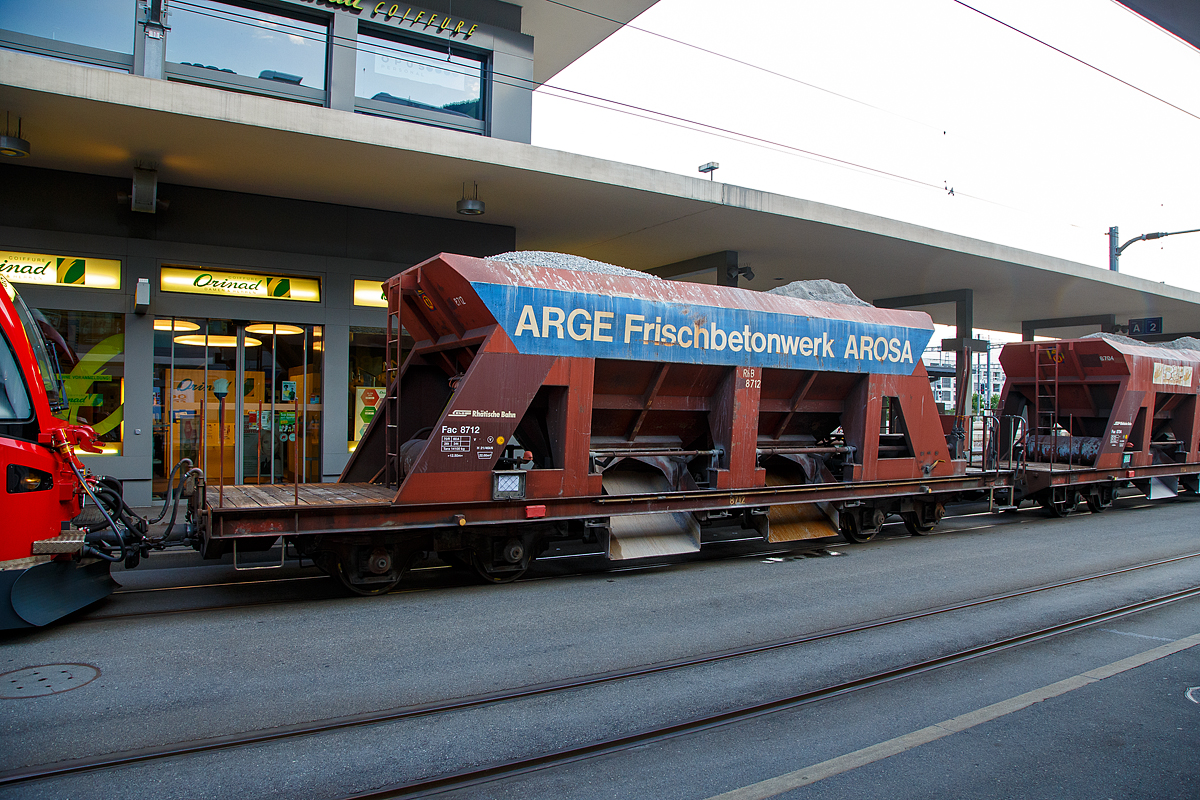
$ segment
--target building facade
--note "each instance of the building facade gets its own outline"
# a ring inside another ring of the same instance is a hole
[[[104,454],[85,458],[91,469],[124,480],[129,503],[145,506],[164,495],[172,466],[185,457],[204,469],[211,483],[285,483],[336,479],[382,394],[385,310],[380,281],[441,251],[484,256],[515,249],[515,231],[506,226],[158,182],[158,163],[132,163],[133,179],[31,167],[16,159],[0,161],[0,271],[16,283],[53,344],[70,404],[68,418],[94,426],[104,444]],[[521,7],[493,0],[459,0],[418,7],[403,4],[274,0],[265,2],[92,0],[59,4],[12,3],[0,6],[0,49],[161,81],[164,86],[187,84],[485,137],[529,142],[534,39],[521,33]]]

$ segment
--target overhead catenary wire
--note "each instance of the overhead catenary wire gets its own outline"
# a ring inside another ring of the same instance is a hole
[[[757,136],[683,117],[550,84],[543,84],[541,88],[561,93],[550,96],[672,126],[786,154],[813,160],[831,165],[944,192],[944,182],[912,177]],[[264,23],[257,17],[230,12],[226,14],[212,14],[203,6],[196,6],[183,0],[178,0],[172,7],[177,10],[278,32],[288,26]],[[373,43],[363,44],[360,40],[332,35],[333,39],[356,45],[356,49],[377,55],[384,55],[417,64],[428,64],[430,59],[421,59],[405,50],[392,50]],[[532,80],[497,71],[493,67],[490,73],[493,81],[501,85],[527,89],[536,85]],[[283,34],[319,43],[326,42],[326,36],[312,36],[307,29],[295,27]],[[474,78],[475,72],[455,69],[458,65],[448,61],[439,64],[440,69]]]
[[[1023,209],[976,195],[955,186],[952,193],[947,182],[918,178],[839,158],[774,140],[708,124],[700,121],[545,83],[541,85],[543,95],[697,133],[888,180],[904,183],[1042,218],[1042,212]],[[172,9],[262,29],[321,44],[339,44],[372,54],[386,56],[410,63],[429,65],[433,59],[415,55],[408,50],[392,49],[376,43],[387,39],[379,36],[371,43],[361,39],[336,35],[331,32],[315,35],[307,28],[266,21],[253,15],[234,12],[213,13],[208,7],[191,3],[186,0],[175,0]],[[447,42],[446,60],[438,63],[439,69],[468,77],[480,77],[477,68],[454,63],[448,59],[457,53],[468,57],[472,49]],[[526,89],[536,88],[537,84],[531,79],[498,71],[492,64],[488,72],[494,84]],[[555,0],[547,0],[568,9],[607,19],[611,19]],[[873,108],[870,104],[844,96],[848,100]],[[1071,227],[1083,227],[1076,223],[1063,221]],[[804,82],[781,74],[781,76],[800,83]],[[766,70],[746,62],[752,68]],[[424,49],[417,45],[409,45],[416,49]],[[729,60],[742,63],[730,56]]]
[[[559,0],[545,0],[549,3],[612,23],[627,29],[632,30],[670,42],[733,63],[800,85],[822,92],[841,99],[933,129],[944,130],[943,126],[931,124],[894,111],[818,85],[770,68],[655,31],[589,10],[581,8]]]
[[[1155,94],[1117,76],[1015,26],[985,12],[962,0],[951,1],[986,18],[1014,32],[1048,48],[1085,67],[1101,74],[1137,92],[1166,105],[1200,122],[1200,116]]]

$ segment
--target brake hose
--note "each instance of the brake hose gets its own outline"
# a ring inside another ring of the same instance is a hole
[[[113,520],[106,507],[99,501],[89,485],[85,477],[77,466],[72,458],[67,458],[66,460],[86,494],[90,497],[100,511],[108,525],[111,527],[119,542],[120,556],[114,556],[92,547],[86,543],[83,547],[84,552],[113,563],[125,560],[127,545],[116,524]]]

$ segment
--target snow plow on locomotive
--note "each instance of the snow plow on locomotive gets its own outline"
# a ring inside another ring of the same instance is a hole
[[[152,549],[162,549],[166,542],[148,536],[150,521],[136,515],[124,501],[120,481],[88,472],[75,451],[100,452],[96,435],[89,426],[68,423],[54,414],[67,408],[54,349],[47,341],[37,320],[10,282],[0,275],[0,469],[5,481],[0,508],[0,631],[43,626],[111,594],[115,585],[110,576],[110,564],[120,562],[132,567]],[[187,483],[203,479],[200,471],[183,461],[172,474],[180,476],[175,509]]]

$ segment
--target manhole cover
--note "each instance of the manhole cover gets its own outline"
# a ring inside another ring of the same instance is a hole
[[[15,699],[35,697],[65,692],[83,686],[100,676],[100,669],[84,664],[52,664],[25,668],[6,673],[0,674],[0,699]]]

